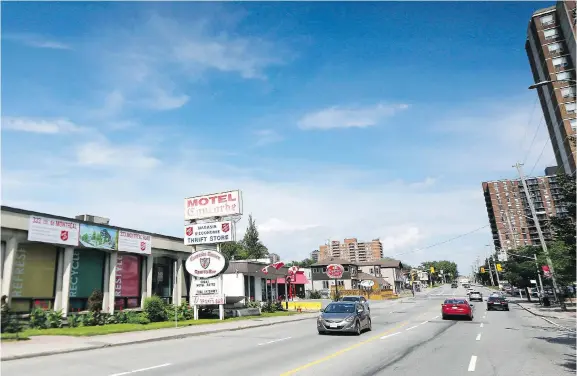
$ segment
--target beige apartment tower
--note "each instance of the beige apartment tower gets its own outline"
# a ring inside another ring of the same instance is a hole
[[[362,262],[378,260],[383,258],[383,246],[378,238],[368,242],[360,242],[355,238],[346,238],[343,242],[337,241],[332,241],[327,245],[321,245],[319,248],[319,261],[323,261],[331,258],[338,258],[352,262]]]

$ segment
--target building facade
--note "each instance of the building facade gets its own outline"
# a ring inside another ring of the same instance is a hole
[[[379,239],[375,239],[369,242],[360,242],[355,238],[347,238],[343,242],[337,241],[332,241],[328,244],[319,246],[319,261],[323,261],[332,258],[338,258],[352,262],[363,262],[382,259],[383,255],[383,246]]]
[[[315,262],[315,263],[319,261],[319,255],[320,251],[318,250],[314,250],[313,252],[312,250],[310,257],[313,262]]]
[[[280,256],[278,254],[274,253],[270,253],[269,256],[270,263],[276,263],[280,261]]]
[[[359,279],[358,276],[358,266],[347,260],[336,258],[330,258],[311,265],[312,289],[316,291],[330,290],[331,286],[337,285],[341,288],[348,290],[358,288]],[[333,279],[328,277],[326,273],[327,266],[331,264],[341,264],[344,268],[344,272],[342,278],[338,280]]]
[[[495,248],[504,251],[527,245],[539,245],[539,239],[537,231],[520,178],[511,180],[504,180],[483,182],[482,187]],[[561,201],[561,195],[556,176],[528,177],[526,181],[544,237],[548,240],[552,238],[552,233],[548,223],[549,218],[553,216],[563,216],[567,214],[567,209]]]
[[[535,83],[547,81],[556,81],[551,83],[537,87],[538,93],[557,163],[561,171],[572,176],[576,169],[575,136],[577,126],[576,113],[576,92],[575,88],[576,46],[575,36],[576,28],[576,1],[558,1],[555,6],[539,10],[534,13],[529,23],[525,48],[528,56]]]
[[[386,284],[390,285],[394,293],[399,294],[404,288],[406,280],[405,276],[402,271],[402,263],[398,260],[376,260],[374,261],[362,262],[358,264],[359,270],[363,273],[377,277],[383,278]]]

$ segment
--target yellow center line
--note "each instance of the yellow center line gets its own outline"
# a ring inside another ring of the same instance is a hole
[[[286,376],[291,375],[332,359],[354,349],[366,344],[374,341],[390,333],[395,331],[408,324],[408,320],[378,335],[372,337],[343,349],[324,357],[306,364],[294,369],[281,374],[281,376]]]

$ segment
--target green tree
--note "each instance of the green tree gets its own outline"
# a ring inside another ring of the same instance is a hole
[[[263,258],[267,257],[269,253],[267,247],[260,241],[259,234],[256,224],[251,213],[249,216],[249,222],[243,239],[242,244],[245,249],[247,253],[247,258],[252,259],[256,259]]]
[[[529,259],[535,254],[539,255],[543,253],[541,247],[531,246],[522,246],[511,252],[519,256],[509,254],[507,262],[501,262],[502,266],[504,270],[502,274],[504,279],[516,287],[524,289],[532,286],[531,285],[530,280],[534,280],[538,278],[538,270],[534,260]],[[518,257],[520,256],[526,256],[524,257]]]
[[[248,253],[241,242],[233,241],[231,242],[222,243],[220,249],[221,253],[229,260],[243,260],[248,258]]]

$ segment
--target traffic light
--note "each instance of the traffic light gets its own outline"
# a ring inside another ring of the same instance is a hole
[[[485,273],[485,268],[483,267],[481,267],[480,270],[481,273]]]
[[[435,273],[435,269],[432,265],[430,268],[430,272],[433,273]]]
[[[500,272],[502,271],[502,268],[501,264],[496,264],[496,269],[499,273]]]

